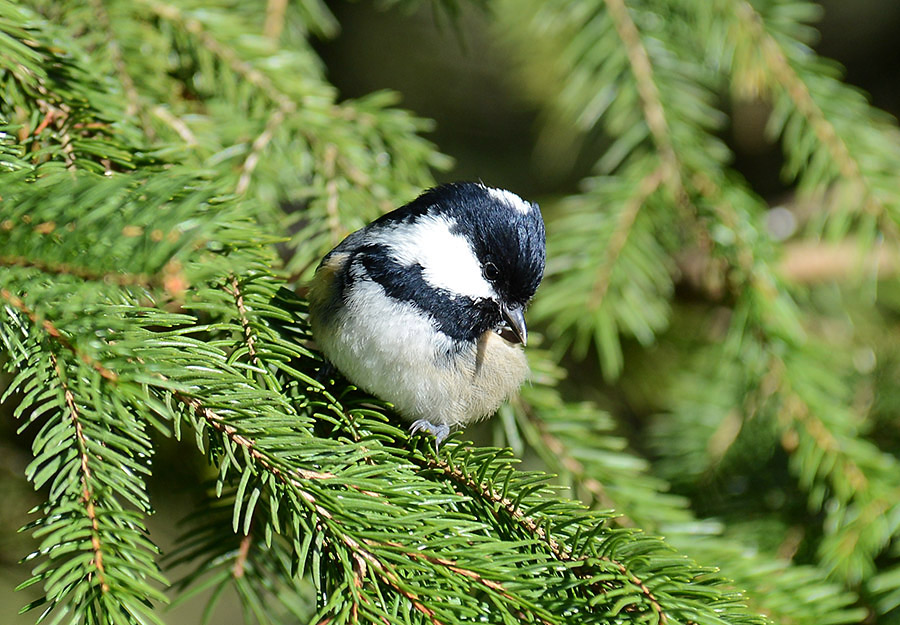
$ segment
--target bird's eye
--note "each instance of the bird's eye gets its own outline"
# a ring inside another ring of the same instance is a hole
[[[496,280],[499,276],[499,270],[496,265],[492,262],[488,261],[483,268],[483,273],[486,279],[490,281]]]

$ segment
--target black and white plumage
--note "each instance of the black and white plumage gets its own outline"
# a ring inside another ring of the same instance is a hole
[[[512,193],[475,183],[453,183],[432,188],[408,204],[385,215],[352,234],[325,256],[318,268],[309,292],[312,333],[327,358],[354,384],[393,404],[400,414],[413,422],[412,431],[423,429],[433,433],[439,443],[452,428],[489,415],[525,381],[529,371],[522,347],[528,341],[523,313],[542,279],[545,261],[545,234],[540,209]]]

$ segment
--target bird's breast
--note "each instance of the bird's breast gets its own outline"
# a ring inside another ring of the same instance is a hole
[[[485,332],[475,340],[462,341],[451,338],[439,330],[431,317],[413,304],[390,297],[377,282],[362,280],[348,288],[343,306],[328,320],[312,319],[314,336],[332,363],[357,386],[393,404],[400,414],[410,420],[424,419],[436,424],[459,425],[488,416],[507,398],[516,391],[528,375],[527,361],[521,346],[511,344],[492,331]]]

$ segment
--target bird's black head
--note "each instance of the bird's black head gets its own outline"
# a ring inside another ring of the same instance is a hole
[[[443,210],[455,221],[454,231],[469,240],[482,267],[482,275],[494,288],[505,305],[524,308],[532,298],[542,278],[545,265],[545,229],[539,206],[523,200],[511,192],[487,187],[478,183],[454,183],[435,188],[428,195],[435,194]]]
[[[545,230],[539,207],[508,191],[491,188],[479,183],[463,182],[442,185],[429,190],[408,204],[383,216],[371,224],[361,239],[371,243],[359,251],[366,256],[367,275],[383,286],[391,296],[414,303],[430,313],[444,332],[455,338],[470,340],[484,332],[508,324],[516,339],[524,343],[526,338],[523,310],[533,296],[542,278],[545,264]]]

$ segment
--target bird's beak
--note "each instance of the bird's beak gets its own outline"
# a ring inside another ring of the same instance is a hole
[[[524,346],[527,344],[527,329],[522,307],[508,307],[504,305],[501,308],[504,318],[509,325],[516,340]]]

